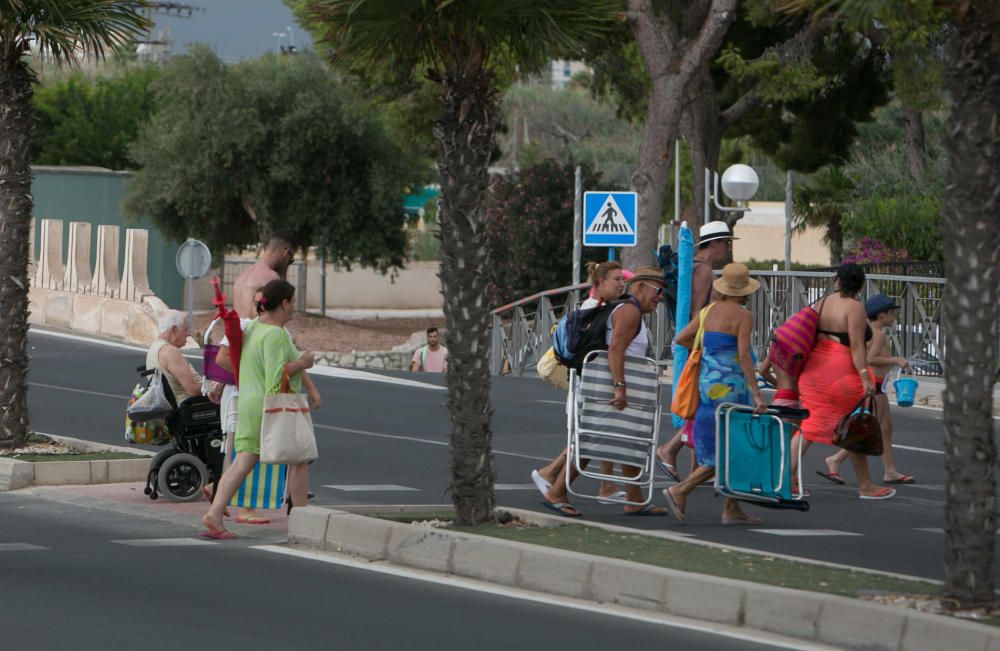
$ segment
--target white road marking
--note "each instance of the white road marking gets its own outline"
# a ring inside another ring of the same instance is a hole
[[[613,604],[588,602],[568,597],[547,595],[520,589],[486,583],[449,575],[443,575],[382,563],[378,563],[325,553],[274,545],[262,545],[249,548],[279,554],[398,577],[484,593],[497,596],[658,625],[679,629],[711,634],[726,638],[761,644],[776,648],[809,651],[830,651],[832,647],[782,637],[763,632],[750,632],[746,629],[706,622],[700,622],[664,614],[630,610]]]
[[[139,346],[109,341],[95,338],[48,330],[41,329],[35,326],[30,326],[30,333],[85,343],[119,349],[147,353],[147,348]]]
[[[447,391],[448,388],[432,384],[403,378],[386,376],[375,373],[353,369],[330,366],[323,366],[317,365],[308,370],[309,374],[342,379],[348,379],[364,381],[371,381],[415,388],[427,389],[437,391]]]
[[[200,546],[214,546],[218,544],[213,541],[194,538],[161,538],[157,539],[137,539],[111,540],[112,543],[128,546],[137,547],[177,547]]]
[[[0,552],[17,551],[27,551],[48,550],[51,548],[25,543],[0,543]]]
[[[537,487],[532,483],[498,483],[493,487],[497,490],[515,491],[522,490],[537,490]]]
[[[441,441],[401,435],[388,434],[363,430],[318,424],[314,424],[314,429],[323,429],[366,436],[396,440],[400,440],[444,447],[450,447],[450,443],[446,441]],[[523,454],[494,449],[492,451],[494,455],[508,456],[540,461],[549,461],[549,458]]]
[[[944,451],[936,450],[925,448],[919,447],[909,446],[898,444],[893,444],[892,448],[894,448],[912,451],[928,453],[940,455],[945,455]]]
[[[394,491],[418,491],[421,489],[391,484],[376,484],[374,485],[324,485],[324,487],[347,492],[371,492]]]
[[[945,484],[927,484],[915,483],[913,484],[905,485],[907,490],[912,489],[930,490],[931,491],[943,492],[945,489]]]
[[[945,530],[942,528],[916,528],[915,531],[925,532],[927,533],[944,534]],[[1000,535],[1000,528],[995,533]]]
[[[112,398],[124,401],[128,399],[128,396],[92,391],[59,386],[35,382],[28,382],[29,386],[33,386],[43,388],[71,392],[102,397]]]
[[[791,537],[828,536],[861,536],[864,534],[828,529],[750,529],[750,531],[772,535]]]

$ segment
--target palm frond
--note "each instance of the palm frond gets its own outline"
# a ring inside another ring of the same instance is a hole
[[[78,54],[88,54],[103,58],[107,52],[117,50],[144,35],[152,26],[152,22],[142,14],[142,9],[148,6],[147,0],[0,0],[0,56],[7,62],[24,54],[32,44],[41,52],[59,62],[73,61]]]
[[[410,70],[420,64],[462,65],[467,59],[509,57],[528,67],[538,64],[553,53],[579,51],[583,43],[610,31],[623,5],[617,0],[469,0],[307,0],[306,11],[309,18],[322,26],[321,39],[333,49],[336,57],[370,62],[391,60]]]

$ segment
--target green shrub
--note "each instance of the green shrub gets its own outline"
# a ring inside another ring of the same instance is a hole
[[[574,164],[545,159],[517,173],[494,179],[489,199],[487,228],[493,305],[499,306],[541,291],[571,284],[573,244]],[[601,181],[601,176],[584,163],[581,170],[584,190],[617,189]],[[582,262],[606,260],[606,248],[585,248]]]

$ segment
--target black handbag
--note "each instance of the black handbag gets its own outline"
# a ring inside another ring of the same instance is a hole
[[[863,397],[852,411],[841,418],[836,425],[832,440],[833,444],[849,452],[873,456],[881,456],[883,452],[883,444],[880,425],[877,417],[875,402],[871,397]]]

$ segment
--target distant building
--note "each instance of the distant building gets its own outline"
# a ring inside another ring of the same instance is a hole
[[[573,76],[581,72],[589,73],[593,71],[581,61],[561,60],[551,60],[546,70],[542,74],[543,80],[550,85],[554,89],[564,89],[571,81]]]

